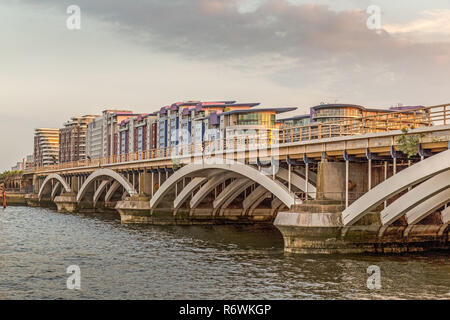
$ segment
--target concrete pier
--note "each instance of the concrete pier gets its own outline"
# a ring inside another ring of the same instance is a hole
[[[377,211],[366,216],[353,226],[345,227],[342,222],[341,217],[342,206],[336,202],[320,200],[293,207],[290,211],[279,212],[274,223],[283,235],[286,252],[306,254],[341,254],[364,253],[389,253],[418,252],[430,250],[448,250],[450,246],[448,233],[440,233],[441,226],[436,224],[426,225],[416,225],[412,227],[410,232],[406,233],[407,225],[394,225],[383,230]],[[383,231],[381,237],[379,231]]]
[[[57,207],[57,211],[61,213],[72,213],[77,212],[77,211],[79,207],[75,194],[64,194],[59,196],[55,197],[54,201]]]

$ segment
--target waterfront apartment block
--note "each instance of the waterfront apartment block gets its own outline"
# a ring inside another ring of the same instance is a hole
[[[60,129],[59,136],[60,143],[59,146],[59,163],[71,162],[86,159],[86,133],[88,124],[98,117],[97,115],[86,115],[84,116],[76,117],[72,117],[70,121],[69,121],[64,124],[64,128]]]
[[[277,143],[279,139],[292,140],[299,136],[301,140],[317,138],[322,135],[320,126],[324,127],[329,137],[343,134],[342,130],[351,131],[354,126],[367,132],[375,132],[398,129],[411,122],[416,127],[428,124],[430,115],[421,106],[411,107],[398,107],[387,109],[374,109],[352,104],[323,104],[310,108],[309,113],[278,119],[280,114],[294,111],[298,108],[258,108],[259,103],[240,103],[230,101],[193,101],[177,102],[163,107],[156,112],[139,114],[127,109],[105,109],[100,116],[90,115],[72,118],[59,132],[59,152],[55,155],[52,149],[58,141],[51,135],[54,129],[36,129],[37,135],[35,139],[35,162],[37,166],[53,164],[59,159],[61,163],[87,159],[94,159],[134,154],[138,156],[145,151],[160,149],[163,156],[167,150],[180,154],[188,152],[223,150],[244,143]],[[285,131],[281,138],[280,129]],[[286,129],[291,129],[287,137]]]
[[[271,144],[277,142],[278,137],[279,125],[276,121],[277,114],[294,111],[298,108],[271,108],[255,109],[241,109],[231,110],[220,114],[220,128],[222,135],[225,139],[226,148],[232,148],[244,145],[248,143],[252,145],[267,144]]]
[[[53,128],[36,128],[34,136],[34,166],[39,167],[58,163],[59,149],[59,129]]]
[[[310,123],[335,123],[340,121],[342,122],[359,121],[364,118],[367,122],[366,125],[373,128],[385,126],[386,122],[398,123],[395,118],[398,117],[400,112],[403,119],[408,120],[408,118],[412,120],[417,120],[417,118],[423,118],[423,124],[426,124],[426,120],[427,116],[425,112],[416,110],[422,110],[423,106],[407,107],[394,107],[387,109],[381,109],[367,108],[359,105],[347,104],[324,104],[315,106],[310,109]],[[394,130],[398,128],[390,128]]]
[[[118,129],[119,134],[118,147],[120,155],[131,153],[137,153],[157,148],[156,147],[156,143],[157,139],[156,135],[157,129],[157,113],[150,114],[143,114],[132,116],[120,122]]]
[[[87,125],[86,136],[86,157],[92,159],[105,157],[118,154],[118,124],[123,120],[136,115],[130,110],[103,110],[102,115],[95,118]]]

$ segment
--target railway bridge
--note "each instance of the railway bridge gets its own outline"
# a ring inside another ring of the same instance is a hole
[[[284,130],[276,141],[258,141],[252,145],[248,140],[241,146],[220,150],[203,145],[199,149],[195,146],[186,151],[176,147],[130,155],[88,160],[33,169],[24,173],[33,183],[34,193],[27,196],[27,204],[37,206],[56,206],[59,212],[119,212],[122,223],[173,224],[253,223],[272,223],[282,232],[286,251],[304,253],[405,252],[433,249],[448,249],[450,212],[447,205],[450,201],[450,124],[446,123],[446,110],[443,123],[404,130],[385,130],[372,132],[350,129],[356,134],[348,134],[348,128],[318,125]],[[399,141],[404,136],[417,139],[417,155],[406,155]]]

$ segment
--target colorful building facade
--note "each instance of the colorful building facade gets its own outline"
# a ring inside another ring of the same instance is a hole
[[[59,151],[59,129],[53,128],[36,128],[34,135],[34,150],[33,154],[34,158],[33,162],[36,167],[39,167],[56,164],[58,163]]]
[[[88,124],[98,117],[97,115],[86,115],[84,116],[76,117],[72,117],[70,121],[69,121],[64,124],[64,128],[60,129],[59,134],[59,163],[71,162],[86,159],[86,133]]]

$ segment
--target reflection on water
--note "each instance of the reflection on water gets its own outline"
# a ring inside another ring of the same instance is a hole
[[[59,214],[47,209],[19,207],[10,207],[0,213],[0,298],[7,299],[101,299],[308,299],[437,298],[450,299],[450,265],[448,253],[439,253],[393,256],[360,255],[346,256],[307,256],[284,253],[281,234],[275,228],[222,226],[152,226],[122,225],[116,216]],[[366,285],[368,275],[365,271],[369,265],[378,265],[381,269],[382,289],[370,292]],[[81,269],[81,291],[67,290],[66,285],[68,265],[78,265]]]

